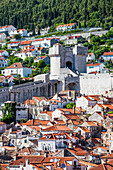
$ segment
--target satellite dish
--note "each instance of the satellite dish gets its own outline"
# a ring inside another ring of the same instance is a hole
[[[55,158],[54,161],[55,164],[57,162],[57,158]]]
[[[63,162],[61,167],[64,168],[66,167],[64,163]]]
[[[50,162],[53,162],[53,159],[50,159]]]

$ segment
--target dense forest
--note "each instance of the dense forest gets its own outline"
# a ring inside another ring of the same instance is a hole
[[[18,28],[25,28],[31,30],[36,26],[43,28],[47,26],[55,25],[61,23],[67,23],[78,22],[79,27],[83,26],[84,27],[88,26],[89,27],[96,26],[100,26],[104,27],[113,26],[113,0],[0,0],[0,25],[6,25],[11,24]]]

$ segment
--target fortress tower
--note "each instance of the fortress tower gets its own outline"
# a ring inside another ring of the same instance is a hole
[[[64,46],[58,43],[56,44],[54,44],[53,47],[49,49],[50,62],[51,66],[50,71],[50,79],[57,79],[62,78],[68,74],[72,74],[74,77],[74,75],[76,71],[80,73],[86,73],[86,57],[88,54],[88,48],[86,47],[75,45],[76,46],[72,49],[71,47],[62,47]]]

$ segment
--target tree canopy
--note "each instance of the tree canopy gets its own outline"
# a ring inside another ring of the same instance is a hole
[[[60,23],[69,23],[77,21],[79,22],[79,26],[81,27],[80,21],[81,22],[82,20],[82,26],[93,26],[103,26],[108,27],[108,24],[113,27],[113,18],[112,20],[113,12],[113,0],[94,0],[96,1],[90,0],[39,0],[0,0],[0,25],[7,25],[11,24],[18,28],[25,28],[31,30],[32,30],[37,26],[41,28],[43,28],[47,26],[49,26]]]

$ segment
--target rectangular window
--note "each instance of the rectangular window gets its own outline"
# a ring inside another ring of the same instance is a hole
[[[26,140],[25,138],[24,143],[27,143],[27,139]]]

